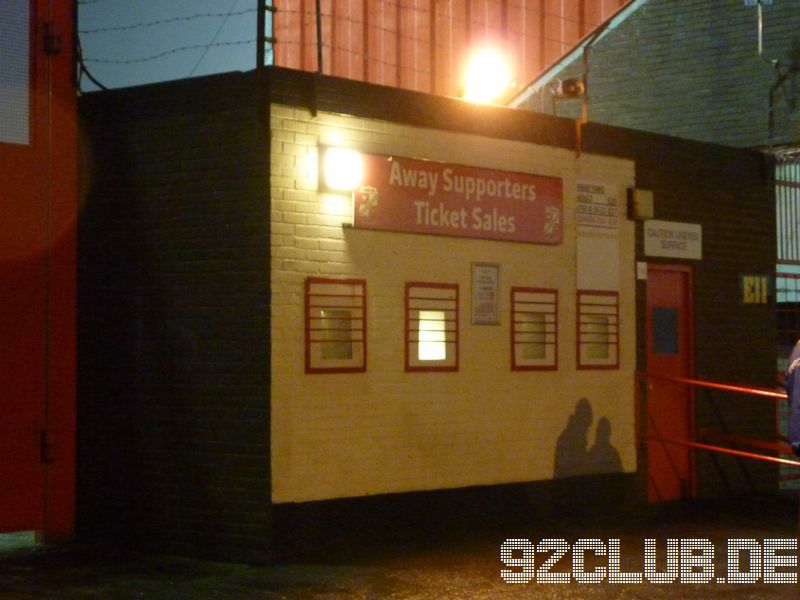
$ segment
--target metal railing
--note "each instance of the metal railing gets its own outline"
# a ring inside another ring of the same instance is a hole
[[[711,393],[714,390],[734,393],[781,402],[787,400],[787,393],[773,389],[703,380],[684,377],[666,376],[647,373],[638,373],[639,380],[643,394],[647,393],[648,384],[659,381],[685,384],[706,392],[706,400],[712,409],[720,429],[702,428],[696,431],[693,439],[676,439],[662,436],[648,411],[647,425],[651,426],[656,435],[649,434],[647,428],[643,431],[638,428],[640,441],[650,441],[662,444],[669,459],[670,455],[666,445],[677,445],[699,450],[711,452],[713,456],[721,454],[735,456],[745,478],[755,490],[749,474],[741,459],[761,461],[794,468],[800,467],[800,461],[781,457],[781,455],[793,455],[792,449],[781,435],[776,435],[780,442],[754,438],[729,432],[724,419]],[[715,464],[723,482],[728,489],[732,488],[716,458]]]

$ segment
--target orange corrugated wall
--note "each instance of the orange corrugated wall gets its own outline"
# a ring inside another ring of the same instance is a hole
[[[487,43],[504,47],[514,63],[514,77],[518,86],[524,86],[559,58],[582,38],[626,4],[630,0],[321,0],[323,52],[323,73],[346,78],[443,95],[458,95],[464,61],[472,49]],[[317,71],[316,0],[276,0],[273,27],[275,65],[310,71]]]

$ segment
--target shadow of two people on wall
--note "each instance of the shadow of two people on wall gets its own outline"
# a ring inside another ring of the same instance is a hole
[[[568,477],[622,472],[622,465],[618,451],[611,443],[611,422],[606,416],[600,417],[596,425],[594,445],[588,446],[588,434],[593,422],[593,409],[587,398],[581,398],[577,403],[574,411],[569,417],[566,427],[558,436],[556,445],[553,478],[558,479]]]
[[[635,499],[623,470],[619,452],[611,443],[612,425],[607,416],[601,416],[595,424],[594,443],[589,446],[589,434],[594,421],[594,412],[588,399],[580,398],[557,439],[554,458],[553,480],[548,494],[552,518],[590,519],[593,523],[598,516],[619,513]]]

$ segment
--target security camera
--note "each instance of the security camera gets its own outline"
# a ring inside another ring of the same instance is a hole
[[[561,95],[566,98],[579,98],[584,96],[586,91],[583,80],[579,78],[569,78],[563,80],[561,83]]]

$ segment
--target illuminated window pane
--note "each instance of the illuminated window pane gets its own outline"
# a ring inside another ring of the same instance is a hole
[[[326,359],[353,359],[352,331],[353,327],[350,310],[324,309],[321,313],[321,328],[324,333],[321,349],[321,358]]]
[[[422,361],[444,360],[446,357],[445,311],[419,311],[419,332],[418,359]]]
[[[458,371],[458,286],[453,284],[416,282],[406,282],[405,310],[406,339],[405,366],[406,371]]]
[[[609,318],[604,316],[588,315],[584,317],[585,321],[585,332],[584,340],[586,344],[586,351],[588,359],[605,359],[609,358],[610,335]]]
[[[586,291],[578,290],[578,368],[619,369],[619,293],[614,291]]]
[[[519,313],[517,316],[519,328],[520,339],[525,341],[522,344],[522,358],[527,359],[542,359],[546,357],[545,330],[545,315],[541,313]]]
[[[511,287],[511,310],[510,331],[512,344],[511,348],[512,370],[557,370],[558,342],[558,291],[554,289],[525,287]]]

